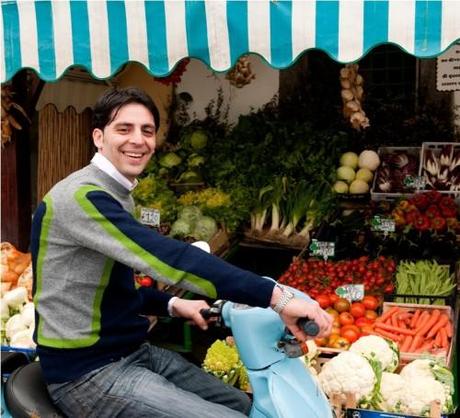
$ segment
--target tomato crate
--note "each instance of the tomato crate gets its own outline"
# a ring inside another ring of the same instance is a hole
[[[416,304],[388,302],[383,302],[383,314],[394,307],[398,307],[403,313],[407,312],[412,313],[417,310],[426,311],[429,313],[436,309],[440,310],[442,314],[446,314],[452,325],[453,329],[452,336],[448,342],[448,346],[446,350],[439,349],[435,352],[429,352],[425,351],[421,352],[401,352],[400,355],[401,364],[405,364],[413,360],[421,358],[432,358],[441,360],[447,367],[452,368],[453,353],[456,341],[457,325],[454,314],[454,309],[450,306]],[[401,342],[397,342],[399,346]]]

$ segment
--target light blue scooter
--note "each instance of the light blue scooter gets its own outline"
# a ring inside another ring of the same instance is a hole
[[[301,417],[316,418],[330,418],[334,416],[328,400],[314,378],[304,365],[299,357],[303,355],[302,347],[287,329],[278,314],[271,309],[256,308],[231,302],[217,301],[210,309],[202,310],[202,315],[206,318],[215,317],[231,330],[242,361],[247,370],[253,393],[253,404],[250,415],[251,418],[297,418]],[[314,322],[305,320],[300,324],[308,335],[314,335],[318,334],[318,325]],[[294,289],[290,289],[298,296],[311,301],[308,296]]]

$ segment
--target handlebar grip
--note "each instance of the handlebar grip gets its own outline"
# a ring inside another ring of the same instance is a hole
[[[308,335],[313,337],[317,335],[319,332],[319,326],[315,321],[302,318],[298,320],[298,324],[301,329]]]
[[[209,319],[214,316],[216,316],[216,314],[210,309],[206,309],[204,308],[199,311],[203,318],[205,319]]]

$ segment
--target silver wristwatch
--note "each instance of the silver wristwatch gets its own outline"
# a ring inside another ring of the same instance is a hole
[[[275,285],[282,290],[282,294],[280,298],[276,304],[272,309],[279,314],[280,314],[289,302],[291,300],[294,298],[294,294],[290,291],[284,287],[279,285]]]

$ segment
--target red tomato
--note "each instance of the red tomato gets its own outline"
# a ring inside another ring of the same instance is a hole
[[[335,293],[333,293],[330,295],[329,296],[331,302],[331,306],[332,305],[339,299],[341,298]]]
[[[326,309],[326,312],[334,318],[338,318],[339,314],[336,310],[330,307]]]
[[[350,303],[347,299],[341,298],[339,298],[333,305],[335,310],[339,312],[344,312],[349,311],[350,307]]]
[[[366,310],[365,313],[364,317],[372,321],[373,323],[378,316],[378,315],[375,311],[371,310]]]
[[[361,335],[372,335],[374,331],[372,325],[364,325],[360,327]]]
[[[329,345],[333,348],[346,350],[349,348],[350,344],[350,342],[345,338],[340,336],[336,338],[335,338],[331,345]]]
[[[375,310],[378,308],[379,304],[379,302],[377,298],[373,296],[369,295],[367,295],[363,297],[362,303],[368,311],[369,310]]]
[[[356,326],[361,327],[366,325],[370,325],[372,322],[371,320],[363,316],[356,319],[355,322]]]
[[[351,329],[355,331],[355,332],[359,334],[360,332],[360,328],[354,324],[350,324],[352,325],[346,325],[341,328],[340,333],[341,333],[349,329]]]
[[[148,276],[144,276],[140,281],[140,285],[146,287],[151,287],[153,284],[153,280],[152,278]]]
[[[348,312],[342,312],[339,316],[339,320],[341,325],[350,325],[354,323],[354,317]]]
[[[326,294],[320,294],[315,298],[317,302],[318,302],[321,308],[324,309],[325,309],[332,305],[331,304],[330,296]]]
[[[315,338],[314,340],[315,344],[319,347],[326,346],[328,342],[328,338],[327,337],[323,337],[321,338]]]
[[[358,318],[363,317],[365,314],[366,309],[364,305],[363,304],[359,302],[354,302],[356,303],[352,303],[350,309],[350,313],[354,316],[352,317]]]
[[[353,329],[346,329],[341,332],[341,337],[345,338],[346,339],[351,343],[355,342],[360,336],[359,332],[355,332],[357,331]]]

